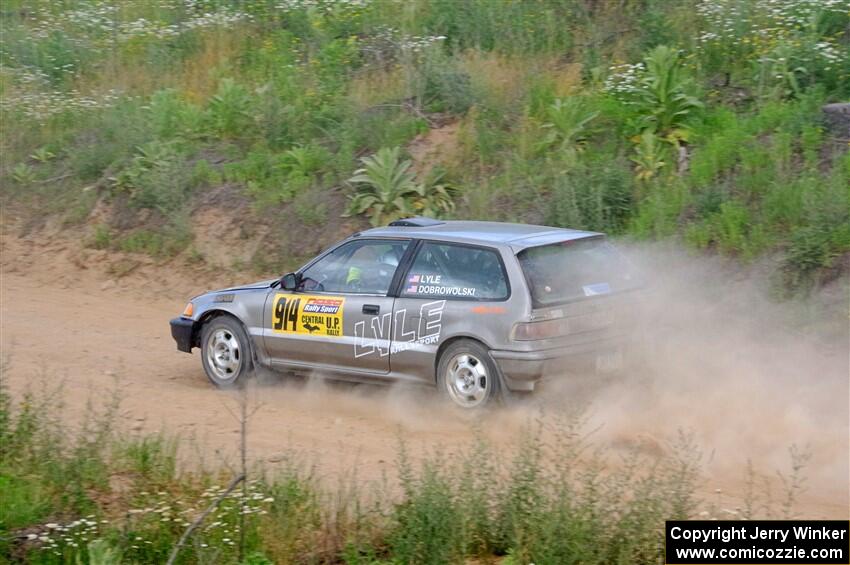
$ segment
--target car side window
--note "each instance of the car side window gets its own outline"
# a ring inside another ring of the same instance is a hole
[[[498,253],[491,249],[454,244],[442,244],[425,241],[420,248],[404,282],[401,295],[405,297],[416,297],[429,298],[438,297],[477,300],[499,300],[506,299],[508,295],[508,286]]]
[[[355,240],[339,246],[302,272],[302,282],[297,290],[361,294],[387,294],[400,260],[410,241],[396,240]]]

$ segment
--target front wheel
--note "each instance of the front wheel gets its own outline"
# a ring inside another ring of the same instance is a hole
[[[219,316],[204,324],[201,336],[202,363],[207,376],[212,383],[221,388],[229,388],[234,386],[248,374],[252,368],[250,345],[247,335],[240,323],[233,318],[226,316]]]
[[[437,370],[437,384],[440,391],[460,407],[466,409],[478,409],[493,403],[500,395],[500,382],[497,368],[488,351],[482,344],[469,340],[462,340],[451,344],[441,354]]]

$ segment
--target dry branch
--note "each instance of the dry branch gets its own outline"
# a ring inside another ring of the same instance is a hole
[[[166,564],[173,565],[180,550],[197,527],[199,527],[209,514],[221,503],[223,499],[233,491],[239,484],[245,480],[245,473],[236,476],[227,487],[209,506],[204,512],[193,521],[185,531],[173,549]]]

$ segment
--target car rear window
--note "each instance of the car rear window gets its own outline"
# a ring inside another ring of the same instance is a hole
[[[626,260],[615,247],[601,237],[568,241],[525,249],[517,255],[530,289],[534,306],[548,306],[577,299],[616,292],[634,286],[632,273]]]
[[[454,244],[440,244],[432,242],[424,242],[420,248],[404,282],[401,295],[405,297],[440,298],[475,300],[502,300],[508,297],[508,287],[501,261],[497,253],[493,249]]]

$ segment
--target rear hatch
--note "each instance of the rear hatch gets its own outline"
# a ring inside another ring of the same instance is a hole
[[[520,341],[538,341],[540,346],[549,347],[587,343],[628,333],[634,325],[635,298],[633,293],[639,286],[632,266],[621,253],[601,235],[527,248],[519,252],[517,256],[531,295],[533,308],[528,323],[517,324],[513,338]]]

